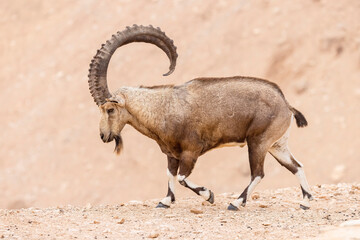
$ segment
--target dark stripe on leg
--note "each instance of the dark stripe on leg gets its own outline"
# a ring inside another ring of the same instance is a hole
[[[190,189],[196,193],[198,195],[200,195],[200,191],[204,191],[208,190],[204,187],[201,187],[193,188],[188,185],[186,181],[187,180],[184,180],[180,181],[180,184]]]
[[[167,197],[171,197],[171,202],[173,203],[175,200],[175,196],[173,192],[171,190],[169,182],[168,185],[168,190]]]
[[[304,189],[301,185],[302,195],[303,193],[303,198],[307,197],[308,199],[312,199],[312,195],[305,190]]]
[[[239,197],[238,199],[242,198],[243,200],[241,204],[243,206],[245,206],[247,200],[248,188],[249,187],[248,185]]]

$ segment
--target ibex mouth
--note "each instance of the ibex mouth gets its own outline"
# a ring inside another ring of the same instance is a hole
[[[114,135],[110,134],[106,137],[103,133],[100,133],[100,137],[104,143],[106,143],[110,142],[114,140]]]
[[[122,150],[123,144],[122,139],[120,135],[113,135],[111,134],[106,138],[101,132],[100,136],[101,138],[104,143],[108,143],[114,140],[115,138],[115,147],[114,151],[116,154],[120,154],[121,150]]]

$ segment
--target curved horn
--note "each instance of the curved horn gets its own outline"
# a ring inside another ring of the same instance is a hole
[[[105,98],[110,98],[111,95],[108,89],[107,80],[107,70],[109,62],[116,49],[124,45],[134,42],[144,42],[156,45],[166,53],[170,61],[169,72],[163,75],[168,77],[175,69],[177,56],[176,49],[171,39],[166,36],[164,32],[162,32],[160,28],[155,28],[152,26],[141,26],[133,25],[132,27],[128,27],[123,31],[113,35],[112,38],[103,44],[91,61],[88,78],[90,92],[96,103],[99,106],[106,102]]]

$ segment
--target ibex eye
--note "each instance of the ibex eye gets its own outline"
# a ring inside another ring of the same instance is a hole
[[[114,112],[114,108],[111,108],[107,110],[107,113],[110,114]]]

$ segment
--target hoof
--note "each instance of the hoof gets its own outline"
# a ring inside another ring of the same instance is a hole
[[[310,207],[300,204],[300,208],[304,210],[306,210],[310,209]]]
[[[166,209],[170,207],[171,206],[168,206],[160,202],[159,203],[156,207],[157,208],[165,208]]]
[[[214,196],[213,192],[209,190],[210,194],[210,196],[208,200],[207,201],[212,204],[214,203]]]
[[[230,203],[227,209],[231,211],[238,211],[239,209],[237,207]]]

